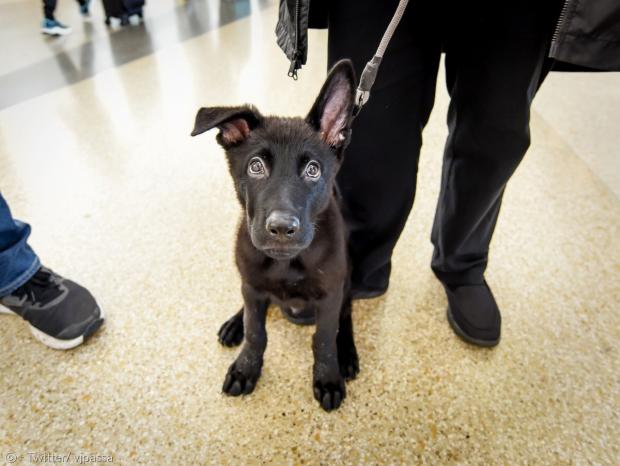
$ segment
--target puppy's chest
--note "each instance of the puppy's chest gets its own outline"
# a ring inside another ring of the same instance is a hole
[[[321,279],[321,270],[308,271],[302,264],[295,261],[286,262],[274,261],[263,267],[260,275],[256,279],[255,287],[259,290],[270,294],[279,301],[284,302],[295,300],[308,301],[322,299],[326,295]]]

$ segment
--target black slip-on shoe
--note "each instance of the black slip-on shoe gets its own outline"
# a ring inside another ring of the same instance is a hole
[[[315,311],[311,308],[294,309],[290,307],[281,307],[281,311],[283,315],[288,321],[297,325],[311,325],[315,324]]]
[[[501,314],[491,291],[485,281],[484,284],[455,286],[443,284],[448,298],[447,318],[450,325],[455,333],[465,341],[471,344],[484,347],[493,347],[499,343],[501,334]]]
[[[66,350],[77,347],[100,328],[104,321],[104,316],[91,293],[83,287],[55,273],[49,269],[42,267],[30,280],[9,295],[0,298],[0,313],[18,315],[28,322],[33,336],[43,344],[53,349]]]

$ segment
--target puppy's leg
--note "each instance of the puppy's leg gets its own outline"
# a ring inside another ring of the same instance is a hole
[[[244,284],[242,290],[244,301],[243,324],[245,331],[245,343],[235,362],[229,368],[223,386],[223,391],[228,394],[234,396],[251,393],[260,375],[263,362],[263,356],[267,342],[267,336],[265,326],[266,314],[269,303],[268,298],[258,293],[251,287]]]
[[[351,298],[350,295],[344,299],[340,317],[339,329],[337,338],[338,358],[341,374],[347,380],[354,379],[359,372],[359,360],[354,340],[352,318],[351,314],[352,310]]]
[[[314,396],[325,410],[330,411],[339,407],[346,394],[344,380],[341,374],[338,361],[337,338],[340,312],[342,301],[342,291],[333,293],[323,300],[319,301],[316,318],[316,331],[313,337],[313,351],[314,355],[313,382]]]
[[[244,333],[243,322],[243,306],[240,311],[239,311],[226,321],[220,328],[218,332],[218,339],[221,344],[228,347],[238,346],[243,340]]]

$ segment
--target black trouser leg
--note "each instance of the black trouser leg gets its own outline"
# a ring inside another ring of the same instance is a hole
[[[488,10],[481,14],[482,21],[479,29],[461,29],[457,23],[449,30],[446,42],[446,67],[447,83],[451,98],[448,118],[449,134],[445,149],[441,188],[432,234],[432,241],[435,247],[431,266],[440,280],[450,285],[481,284],[487,263],[489,246],[498,216],[502,198],[507,182],[522,159],[530,143],[529,122],[532,99],[548,70],[547,52],[552,28],[543,8],[513,7],[510,12]]]
[[[56,8],[57,2],[57,0],[43,0],[44,12],[44,16],[46,19],[53,20],[55,19],[54,13]],[[86,5],[86,0],[77,0],[77,3],[82,7],[85,3]]]
[[[346,152],[344,162],[338,177],[351,234],[349,244],[352,261],[352,289],[357,290],[382,291],[388,287],[392,251],[403,229],[414,200],[419,151],[422,143],[422,132],[433,106],[437,71],[441,48],[438,28],[431,25],[434,16],[423,10],[430,8],[419,2],[411,2],[387,50],[369,101],[354,122],[352,140]],[[397,5],[397,0],[368,1],[352,0],[330,1],[328,66],[343,58],[351,58],[359,77],[366,63],[373,55]]]
[[[43,0],[44,11],[44,15],[45,19],[54,20],[54,13],[56,8],[57,0]]]

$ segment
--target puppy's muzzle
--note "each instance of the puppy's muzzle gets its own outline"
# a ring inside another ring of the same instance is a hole
[[[271,239],[283,243],[287,243],[295,240],[297,235],[300,230],[300,220],[296,216],[283,211],[275,210],[266,218],[266,229]]]

